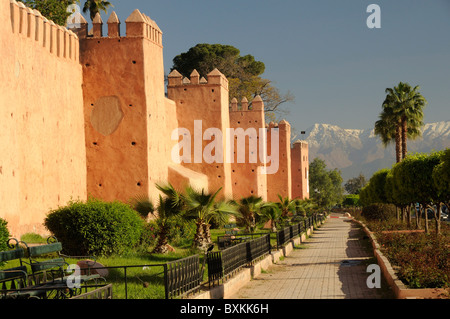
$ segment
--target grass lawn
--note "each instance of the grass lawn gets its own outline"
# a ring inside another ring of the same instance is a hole
[[[96,258],[97,262],[108,268],[108,272],[107,283],[113,283],[113,299],[164,299],[165,295],[164,280],[164,269],[163,264],[198,254],[202,266],[204,259],[204,253],[191,247],[191,242],[184,240],[184,244],[176,246],[176,243],[170,243],[176,251],[165,254],[151,254],[152,247],[140,248],[121,256],[115,255]],[[46,243],[46,239],[34,234],[26,234],[20,239],[30,244],[35,243],[39,244]],[[215,245],[214,252],[219,250],[217,245],[218,237],[226,234],[226,229],[211,229],[211,235],[212,241]],[[11,268],[19,266],[19,261],[6,263],[1,269]],[[271,245],[276,248],[276,233],[271,233]],[[76,264],[78,260],[74,259],[66,258],[67,264]],[[206,264],[203,277],[203,281],[208,281]],[[255,233],[267,233],[266,229],[258,229]],[[47,258],[54,258],[51,255]],[[244,233],[241,229],[240,233]]]

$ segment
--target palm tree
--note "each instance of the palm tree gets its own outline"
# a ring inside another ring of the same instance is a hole
[[[83,8],[83,13],[87,13],[89,10],[91,21],[93,21],[96,15],[100,10],[105,12],[106,14],[107,12],[108,7],[113,7],[113,6],[109,1],[93,0],[86,0],[86,1]]]
[[[279,196],[278,194],[279,202],[276,203],[279,207],[281,211],[281,219],[282,217],[285,221],[286,220],[296,212],[296,208],[295,201],[290,199],[287,197],[283,198],[280,194]]]
[[[216,193],[206,193],[202,188],[202,191],[198,191],[190,186],[186,188],[186,194],[182,196],[185,204],[185,217],[195,219],[196,223],[196,233],[194,239],[194,246],[203,250],[207,249],[211,242],[210,223],[213,219],[220,223],[225,223],[229,216],[237,214],[237,207],[230,202],[226,201],[220,201],[216,202],[216,198],[218,194],[222,189],[221,187]]]
[[[154,204],[153,203],[149,198],[148,196],[139,196],[133,199],[131,204],[134,210],[137,211],[142,218],[147,219],[150,213],[152,215],[155,210]]]
[[[419,86],[413,88],[407,83],[400,82],[396,87],[386,89],[387,96],[383,104],[383,110],[380,115],[380,119],[375,123],[375,134],[380,136],[382,141],[385,146],[395,139],[396,149],[396,161],[399,162],[407,156],[407,138],[413,139],[421,136],[421,128],[423,125],[424,109],[427,103],[426,99],[418,92]]]
[[[256,217],[260,211],[264,204],[262,197],[258,197],[251,195],[251,196],[240,199],[238,203],[239,209],[239,214],[237,219],[239,223],[245,225],[246,231],[252,234],[256,228]]]
[[[270,222],[272,232],[276,232],[277,230],[277,226],[279,222],[282,215],[282,211],[279,206],[274,203],[267,203],[263,205],[262,206],[258,214],[261,218],[262,222],[267,223],[265,222]]]
[[[165,195],[164,199],[160,194],[159,197],[159,204],[156,210],[157,214],[155,217],[157,218],[159,227],[157,244],[156,245],[152,252],[155,253],[168,253],[168,245],[169,223],[172,219],[181,216],[183,212],[184,203],[181,199],[181,195],[175,190],[171,184],[165,186],[157,185],[155,186]],[[155,215],[153,211],[150,212]]]

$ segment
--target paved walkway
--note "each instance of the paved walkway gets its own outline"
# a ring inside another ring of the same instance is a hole
[[[384,280],[380,289],[368,289],[366,282],[368,277],[371,273],[366,272],[368,264],[377,263],[373,256],[369,241],[359,226],[340,214],[332,214],[319,229],[315,230],[310,238],[291,254],[249,283],[229,299],[382,299],[393,298]]]

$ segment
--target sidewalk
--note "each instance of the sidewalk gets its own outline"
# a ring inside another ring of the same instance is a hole
[[[367,266],[376,262],[373,256],[368,239],[358,225],[352,222],[341,214],[331,214],[327,220],[319,229],[315,230],[311,237],[282,261],[274,265],[268,270],[249,283],[229,299],[386,299],[393,298],[384,280],[380,289],[371,289],[367,287],[366,280],[371,273],[366,272]]]

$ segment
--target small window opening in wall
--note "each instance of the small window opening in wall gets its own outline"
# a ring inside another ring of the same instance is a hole
[[[221,178],[220,174],[218,177],[219,178]]]
[[[138,182],[137,185],[138,186],[140,187],[142,185],[141,182]]]
[[[251,194],[254,194],[254,191],[252,189]]]
[[[213,90],[212,88],[212,92],[215,92],[214,88]]]
[[[131,104],[129,104],[129,107],[133,107],[133,105]]]
[[[130,143],[134,146],[136,145],[136,142],[134,142]]]
[[[184,88],[184,91],[187,91],[187,88]]]
[[[84,65],[87,67],[90,67],[90,64],[88,63]]]
[[[98,43],[101,43],[101,41],[98,41]]]
[[[93,142],[93,145],[97,146],[99,144],[97,142]]]
[[[99,187],[102,187],[102,184],[100,182]]]
[[[252,172],[255,172],[254,168],[253,170],[252,168]]]
[[[134,60],[131,62],[134,64],[138,63]]]

